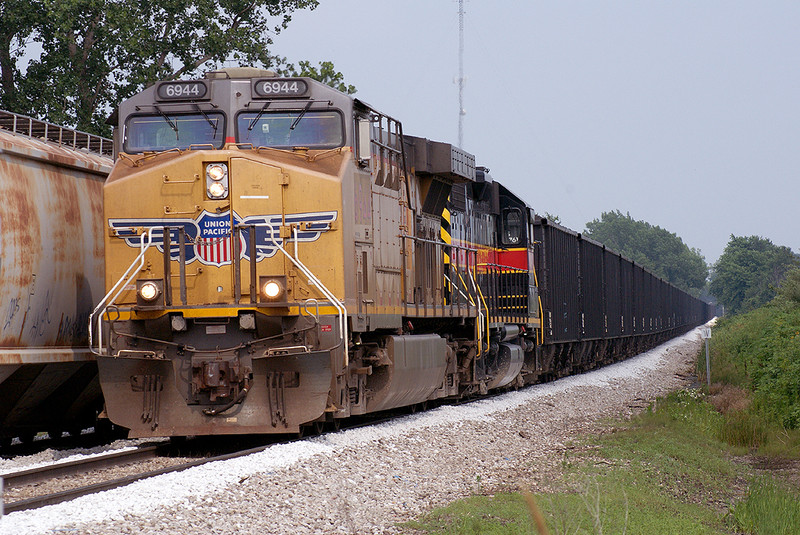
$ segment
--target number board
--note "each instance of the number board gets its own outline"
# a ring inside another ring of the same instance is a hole
[[[276,79],[257,79],[252,82],[252,88],[254,97],[266,98],[275,97],[298,97],[305,96],[308,91],[308,85],[304,80],[296,79]]]
[[[163,82],[158,85],[156,90],[157,100],[195,100],[208,98],[208,87],[204,81],[172,81],[170,82]]]

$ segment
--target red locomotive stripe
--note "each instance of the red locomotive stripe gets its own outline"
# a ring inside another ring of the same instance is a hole
[[[481,244],[477,244],[462,240],[453,239],[453,245],[457,247],[467,247],[477,249],[477,254],[478,272],[485,272],[490,265],[496,266],[493,269],[500,267],[528,271],[533,261],[529,262],[529,257],[530,251],[526,248],[504,249],[492,248]],[[460,265],[465,265],[467,262],[468,255],[460,250],[456,250],[457,259]]]
[[[503,250],[496,250],[498,261],[498,265],[524,270],[528,270],[528,258],[527,249],[521,249]]]

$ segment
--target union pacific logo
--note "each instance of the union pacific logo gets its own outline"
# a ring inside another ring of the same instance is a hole
[[[229,211],[218,214],[203,211],[196,219],[109,219],[109,228],[129,246],[138,249],[141,243],[140,229],[148,230],[153,229],[153,243],[162,254],[164,250],[165,227],[170,227],[170,259],[178,262],[180,258],[179,231],[182,227],[186,235],[185,240],[186,264],[197,261],[203,264],[220,267],[232,263],[233,253],[233,236],[231,223],[242,229],[239,233],[240,259],[250,260],[254,255],[256,262],[275,255],[279,246],[284,246],[284,240],[280,236],[280,228],[282,224],[299,226],[296,236],[298,242],[316,242],[322,233],[331,229],[331,223],[337,219],[337,211],[289,214],[257,215],[242,217]],[[251,251],[250,232],[254,232],[255,250]],[[289,241],[295,241],[293,236]]]

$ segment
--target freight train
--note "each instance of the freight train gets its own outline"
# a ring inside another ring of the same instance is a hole
[[[709,319],[709,307],[602,246],[537,216],[531,208],[458,147],[404,134],[401,122],[364,102],[306,77],[281,78],[268,71],[239,68],[211,72],[201,79],[158,82],[122,103],[114,116],[116,163],[104,186],[106,296],[91,315],[90,326],[108,417],[135,437],[301,432],[305,426],[335,425],[349,416],[477,395],[586,370],[640,352]]]
[[[16,437],[26,442],[42,430],[59,437],[66,430],[76,433],[83,428],[94,425],[96,416],[103,406],[96,365],[88,344],[88,318],[94,306],[104,293],[102,185],[112,166],[113,141],[5,111],[0,111],[0,192],[4,201],[0,206],[0,272],[2,276],[0,289],[0,445],[7,446]]]

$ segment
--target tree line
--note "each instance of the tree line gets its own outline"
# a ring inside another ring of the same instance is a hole
[[[789,247],[775,245],[769,239],[758,236],[739,237],[732,235],[723,253],[713,266],[708,266],[699,250],[689,247],[675,234],[615,210],[602,213],[601,217],[587,223],[584,234],[635,261],[658,276],[695,296],[711,294],[724,309],[726,314],[736,314],[753,310],[772,301],[780,291],[787,292],[786,284],[795,284],[800,277],[800,259]]]
[[[293,11],[318,7],[318,0],[161,0],[157,2],[134,2],[127,0],[4,0],[0,5],[0,108],[100,135],[111,134],[105,119],[119,103],[156,81],[197,76],[204,70],[213,70],[228,62],[271,69],[281,74],[310,76],[351,94],[356,88],[347,84],[331,62],[321,62],[317,67],[304,60],[295,65],[272,51],[273,38],[289,25]]]
[[[713,274],[710,284],[710,291],[725,308],[726,313],[734,314],[751,311],[772,301],[779,292],[779,288],[786,282],[796,281],[799,275],[795,273],[800,267],[800,258],[788,247],[775,245],[768,239],[759,236],[737,237],[732,235],[723,253],[714,266]]]
[[[689,248],[677,235],[658,226],[654,226],[642,220],[634,220],[629,213],[623,214],[618,210],[608,212],[604,212],[599,219],[595,219],[587,223],[584,235],[603,244],[639,264],[656,275],[695,296],[699,296],[706,284],[709,270],[704,258],[698,249]]]

